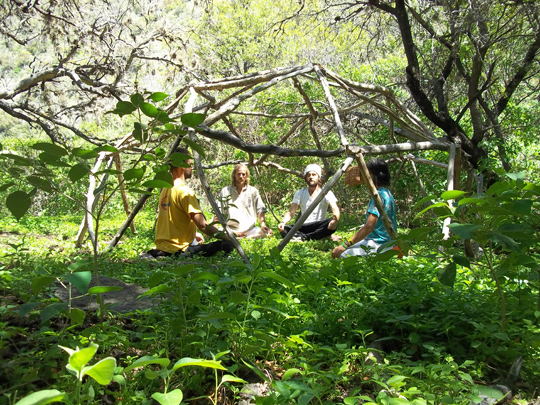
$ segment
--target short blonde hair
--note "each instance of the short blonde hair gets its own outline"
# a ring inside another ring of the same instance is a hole
[[[241,163],[235,166],[232,172],[232,176],[231,174],[232,180],[232,185],[236,187],[236,181],[235,176],[239,169],[240,170],[241,168],[245,168],[247,174],[246,179],[246,185],[249,185],[250,172],[248,167],[245,164]]]

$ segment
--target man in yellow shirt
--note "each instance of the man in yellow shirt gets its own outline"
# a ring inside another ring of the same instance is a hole
[[[194,192],[184,182],[192,176],[192,159],[185,160],[189,167],[176,167],[171,164],[171,171],[174,187],[162,189],[159,199],[159,208],[155,240],[156,248],[147,252],[154,257],[164,257],[180,255],[189,256],[200,253],[207,258],[219,252],[230,253],[234,248],[231,242],[226,239],[204,244],[194,243],[195,239],[202,242],[202,236],[196,239],[197,229],[206,235],[211,236],[219,232],[217,228],[207,223]],[[189,151],[183,148],[177,148],[174,152],[189,155]]]

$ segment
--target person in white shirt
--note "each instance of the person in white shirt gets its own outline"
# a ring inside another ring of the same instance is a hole
[[[272,230],[266,225],[265,218],[266,208],[257,189],[249,184],[249,170],[247,166],[243,164],[239,164],[234,167],[232,174],[232,185],[223,188],[220,193],[217,202],[220,209],[227,218],[227,224],[231,231],[238,237],[259,238],[273,235]],[[260,223],[260,227],[255,226],[258,218]]]
[[[318,240],[330,236],[336,231],[340,215],[340,211],[337,205],[337,200],[332,191],[329,191],[324,198],[312,212],[291,240],[296,241]],[[321,167],[317,164],[309,164],[304,171],[304,177],[307,187],[296,192],[289,210],[284,216],[278,227],[281,235],[285,237],[292,228],[292,226],[286,225],[294,216],[299,207],[303,213],[310,206],[322,189],[322,183],[321,179],[322,171]],[[332,213],[332,219],[326,219],[328,206],[330,206]]]

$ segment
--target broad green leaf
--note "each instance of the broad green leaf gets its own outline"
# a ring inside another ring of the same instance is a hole
[[[39,276],[32,279],[31,287],[33,294],[37,294],[39,292],[45,287],[52,283],[56,278],[57,277],[49,276]]]
[[[159,285],[154,287],[150,289],[144,293],[138,296],[137,299],[147,296],[162,293],[167,293],[173,291],[172,287],[166,284],[161,284]]]
[[[145,115],[152,118],[156,117],[158,113],[158,108],[153,105],[147,102],[144,102],[140,104],[140,109],[143,113]]]
[[[161,283],[164,279],[169,278],[170,278],[170,274],[168,272],[158,271],[151,275],[148,281],[148,286],[151,288],[155,287]]]
[[[522,172],[518,172],[516,173],[505,173],[506,176],[511,179],[515,181],[524,181],[526,176],[526,173]]]
[[[172,188],[173,184],[167,182],[162,180],[149,180],[141,184],[143,187],[152,188]]]
[[[153,380],[160,376],[160,373],[153,370],[147,369],[144,373],[145,378],[150,379],[148,380]]]
[[[111,382],[116,366],[116,359],[112,357],[108,357],[103,359],[97,363],[92,366],[86,367],[83,370],[82,376],[87,375],[91,377],[95,380],[101,385],[107,385]]]
[[[146,189],[133,188],[129,188],[128,191],[132,193],[140,194],[153,195],[152,191],[144,190]]]
[[[83,323],[86,315],[85,311],[82,310],[78,308],[72,308],[69,313],[70,320],[72,325],[79,325]]]
[[[463,198],[458,202],[458,206],[460,206],[468,204],[480,205],[487,204],[487,202],[485,199],[479,198]]]
[[[112,111],[111,112],[120,116],[121,117],[130,114],[138,108],[133,104],[133,103],[125,101],[120,101],[116,104],[116,108]]]
[[[441,198],[445,200],[452,200],[461,197],[467,193],[465,191],[457,190],[450,190],[443,193],[442,192]]]
[[[183,397],[183,393],[180,389],[176,389],[172,391],[167,393],[161,393],[155,392],[151,397],[161,405],[179,405],[182,401]]]
[[[193,276],[193,280],[209,280],[215,282],[213,283],[217,283],[220,281],[220,277],[216,274],[207,272],[202,272]]]
[[[50,154],[46,152],[42,152],[38,157],[41,162],[54,166],[61,167],[70,167],[70,165],[60,160],[59,161],[60,157],[55,155]]]
[[[49,390],[43,390],[35,392],[23,398],[14,404],[17,405],[42,405],[60,402],[66,403],[68,398],[67,394],[66,394],[54,389]]]
[[[504,192],[512,188],[512,187],[509,183],[500,181],[491,185],[486,192],[486,195],[500,195]]]
[[[499,400],[503,398],[504,394],[499,390],[498,389],[487,386],[479,386],[477,385],[476,387],[480,393],[490,398],[495,398],[493,399]]]
[[[387,384],[396,388],[400,386],[402,385],[398,383],[400,383],[408,377],[400,375],[393,375],[387,382]]]
[[[41,301],[37,301],[39,302],[32,302],[26,303],[20,306],[18,311],[16,312],[20,315],[19,316],[23,317],[25,316],[35,308],[41,305]]]
[[[235,304],[238,304],[246,301],[247,298],[246,295],[239,291],[235,290],[230,293],[229,298],[230,301]]]
[[[109,183],[105,181],[98,187],[94,190],[93,195],[96,196],[97,196],[107,187]]]
[[[131,94],[130,99],[131,103],[136,107],[139,107],[141,103],[145,102],[144,101],[144,97],[140,94],[138,93],[136,93],[132,95]]]
[[[168,171],[162,171],[155,174],[157,175],[154,176],[154,180],[160,180],[170,184],[172,187],[174,183],[173,180],[171,173]]]
[[[452,261],[453,259],[454,263],[458,264],[464,267],[471,268],[470,262],[469,259],[463,256],[458,255],[454,255],[453,257],[452,255]]]
[[[281,381],[286,381],[290,379],[293,376],[297,374],[298,374],[302,375],[303,373],[300,369],[296,368],[290,368],[284,373],[281,379],[283,380]]]
[[[170,271],[176,275],[181,277],[194,271],[195,269],[195,265],[193,264],[186,264],[188,265],[184,265],[177,267],[174,268]]]
[[[308,405],[315,396],[315,393],[313,392],[303,392],[298,398],[298,405]]]
[[[273,381],[272,384],[278,393],[286,399],[289,400],[291,396],[291,391],[289,388],[288,384],[282,381]]]
[[[90,171],[90,168],[86,165],[82,163],[78,163],[71,168],[68,174],[69,179],[73,182],[75,182],[81,179],[87,175]]]
[[[92,265],[93,263],[92,259],[81,259],[74,262],[68,266],[68,270],[72,272],[76,272],[80,268]],[[85,291],[83,292],[86,292],[86,288]]]
[[[13,160],[13,163],[16,164],[20,166],[31,166],[35,165],[34,160],[21,156],[18,155],[14,153],[9,152],[7,153],[0,153],[0,157]]]
[[[505,248],[512,251],[519,251],[519,244],[511,238],[499,232],[491,231],[493,232],[488,232],[487,237],[490,240],[495,243],[500,245]]]
[[[226,371],[226,368],[222,366],[220,361],[209,360],[203,359],[196,359],[187,357],[181,359],[175,363],[172,370],[174,371],[181,367],[192,366],[197,366],[207,368],[218,369]]]
[[[144,142],[146,140],[144,139],[143,138],[143,129],[140,122],[135,122],[134,125],[134,129],[132,132],[132,136],[137,140],[140,142]]]
[[[72,284],[81,294],[85,294],[87,291],[91,281],[92,275],[91,271],[84,271],[80,272],[76,272],[66,276],[66,280]]]
[[[224,374],[222,378],[221,383],[228,382],[233,382],[247,384],[247,381],[235,376],[227,374]]]
[[[533,201],[529,199],[521,199],[519,200],[514,202],[510,208],[510,210],[515,212],[519,214],[523,214],[527,215],[531,213],[532,205],[533,205]]]
[[[73,148],[71,152],[73,156],[82,158],[83,159],[92,159],[98,156],[98,152],[94,151],[96,150],[91,150],[79,148]]]
[[[128,181],[133,179],[137,179],[141,178],[144,174],[145,170],[144,168],[132,168],[127,170],[123,173],[123,175],[125,180]]]
[[[77,350],[70,355],[69,360],[69,364],[75,370],[80,373],[89,361],[93,358],[96,353],[99,346],[95,343],[91,343],[88,347],[81,349]],[[82,375],[79,376],[82,378]]]
[[[46,152],[51,155],[59,157],[66,156],[68,155],[68,152],[62,147],[58,145],[50,143],[44,142],[40,142],[33,144],[31,147],[36,150],[40,150]]]
[[[278,274],[271,272],[262,272],[258,274],[258,277],[267,277],[275,280],[290,288],[294,288],[294,284],[290,281],[284,277]]]
[[[41,319],[41,323],[44,323],[60,313],[67,310],[68,309],[68,305],[64,303],[52,303],[54,304],[50,304],[42,309],[40,313]]]
[[[115,147],[111,145],[102,145],[93,149],[97,152],[112,152],[110,153],[118,152],[118,149]]]
[[[91,287],[88,291],[88,294],[97,294],[110,292],[115,291],[120,291],[124,288],[117,286],[93,286],[95,287]]]
[[[9,182],[5,184],[4,183],[1,187],[0,185],[0,192],[6,191],[6,190],[15,185],[15,183],[13,182]]]
[[[167,368],[170,363],[170,360],[166,358],[160,358],[152,356],[143,356],[127,367],[123,371],[125,374],[133,369],[146,366],[152,364],[159,365],[164,368]]]
[[[440,202],[431,205],[425,208],[416,215],[415,218],[416,219],[422,215],[424,213],[432,209],[440,207],[447,207],[448,204],[445,202]]]
[[[171,120],[166,112],[162,110],[158,110],[157,114],[156,114],[155,118],[162,123],[168,123],[173,121]]]
[[[197,113],[186,113],[181,116],[181,122],[186,126],[195,128],[196,127],[203,123],[206,117],[206,115],[205,114]]]
[[[444,268],[438,271],[437,276],[438,279],[440,283],[446,286],[451,287],[453,286],[455,281],[456,275],[456,267],[455,263],[450,263]]]
[[[17,220],[18,222],[26,213],[31,205],[31,200],[30,195],[22,191],[15,191],[7,196],[6,201],[6,205],[8,209]]]
[[[191,149],[196,151],[198,154],[204,158],[205,157],[205,153],[201,146],[191,140],[187,138],[182,138],[183,142],[187,144]]]
[[[189,167],[189,165],[186,161],[191,158],[191,156],[187,154],[176,152],[174,153],[173,153],[169,156],[169,160],[174,167]]]
[[[169,95],[162,92],[153,92],[149,97],[152,101],[157,102],[161,101],[169,97]]]
[[[475,235],[474,232],[482,227],[480,226],[482,225],[466,224],[453,223],[449,224],[449,229],[458,236],[463,239],[474,239]]]

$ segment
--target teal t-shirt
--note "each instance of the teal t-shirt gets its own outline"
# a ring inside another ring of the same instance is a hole
[[[366,238],[366,240],[372,240],[377,243],[382,244],[392,239],[385,228],[383,221],[374,202],[373,198],[371,198],[368,205],[366,213],[366,222],[369,214],[377,215],[378,219],[374,229]],[[388,189],[384,188],[379,188],[378,191],[380,197],[383,203],[384,208],[388,215],[393,225],[394,230],[397,231],[397,222],[396,207],[394,197]]]

